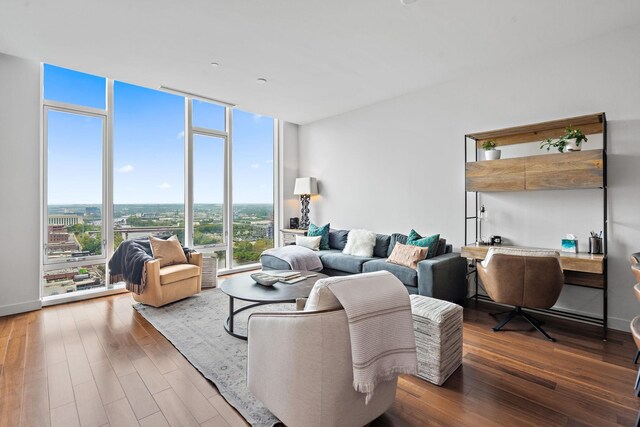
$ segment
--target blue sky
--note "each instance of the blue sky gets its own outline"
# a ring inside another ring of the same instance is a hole
[[[116,81],[114,87],[114,203],[119,204],[156,203],[184,203],[184,97]],[[101,200],[101,119],[51,111],[49,116],[48,163],[49,204],[98,204]],[[233,113],[233,203],[271,203],[273,199],[273,119],[234,109]],[[103,109],[105,105],[105,79],[45,64],[44,75],[44,94],[47,99]],[[223,203],[223,139],[198,136],[194,140],[194,203]],[[194,125],[222,130],[224,126],[224,107],[194,100]]]

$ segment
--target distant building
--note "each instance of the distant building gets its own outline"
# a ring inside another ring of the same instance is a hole
[[[48,220],[48,225],[63,225],[67,226],[71,225],[82,224],[84,223],[83,217],[79,215],[55,214],[49,215]]]
[[[100,216],[101,212],[99,207],[86,207],[85,210],[85,215],[88,216]]]

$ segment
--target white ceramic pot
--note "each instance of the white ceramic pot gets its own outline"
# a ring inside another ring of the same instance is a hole
[[[567,146],[566,146],[568,151],[580,151],[581,149],[581,145],[579,145],[576,143],[576,139],[575,138],[573,139],[568,139],[567,142]]]
[[[485,150],[485,160],[495,160],[500,159],[501,155],[501,150],[497,149],[492,149],[494,150]]]

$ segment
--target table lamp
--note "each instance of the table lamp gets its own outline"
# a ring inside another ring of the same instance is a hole
[[[295,182],[294,195],[299,195],[301,203],[301,214],[300,229],[308,229],[310,223],[308,213],[309,215],[309,205],[311,194],[318,194],[317,185],[317,181],[315,177],[305,177],[301,178],[297,178]]]

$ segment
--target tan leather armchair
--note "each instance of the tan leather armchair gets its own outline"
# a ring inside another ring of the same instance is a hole
[[[156,259],[146,262],[146,285],[142,294],[132,294],[134,299],[139,302],[148,305],[159,307],[167,304],[196,294],[201,291],[202,275],[202,253],[191,252],[187,264],[179,264],[171,265],[160,268],[160,262]]]
[[[550,340],[556,341],[541,328],[541,322],[529,314],[522,310],[522,308],[536,308],[543,309],[550,308],[556,303],[564,284],[564,277],[557,253],[526,251],[517,252],[513,250],[509,253],[503,253],[492,248],[489,252],[486,260],[477,266],[479,276],[489,296],[497,303],[512,305],[516,307],[492,330],[499,331],[518,314],[525,319],[537,330]]]

